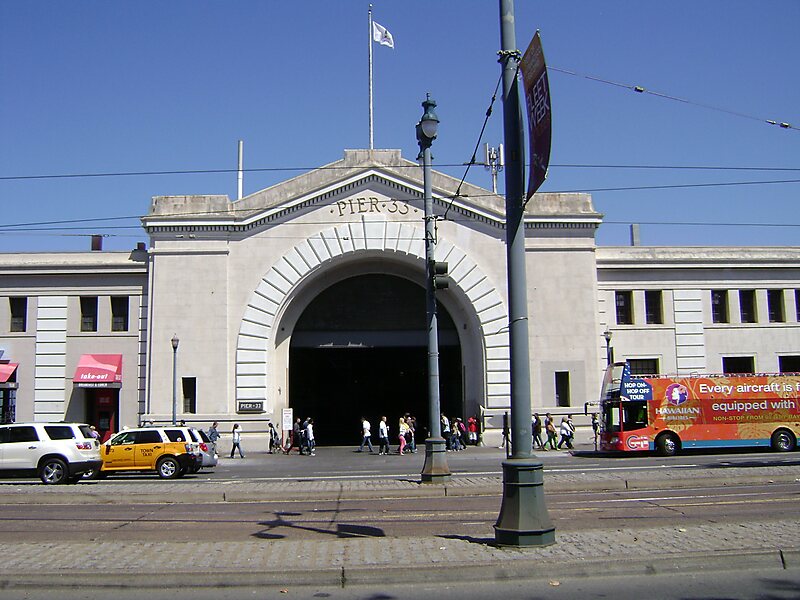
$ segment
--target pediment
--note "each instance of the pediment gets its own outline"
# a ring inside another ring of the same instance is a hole
[[[357,203],[355,212],[391,210],[392,205],[368,195],[360,196],[362,192],[377,191],[392,201],[404,202],[421,210],[424,190],[422,168],[418,163],[403,159],[399,150],[346,150],[342,159],[256,192],[233,202],[226,196],[161,196],[153,198],[149,214],[141,220],[150,234],[180,230],[222,230],[243,233],[282,222],[303,211],[330,205],[332,214],[336,211],[337,202],[342,202]],[[502,228],[505,224],[505,203],[502,197],[487,190],[433,170],[431,181],[435,213],[441,218],[457,219]],[[526,224],[584,221],[596,226],[602,217],[592,209],[590,196],[584,194],[537,194],[526,208]]]

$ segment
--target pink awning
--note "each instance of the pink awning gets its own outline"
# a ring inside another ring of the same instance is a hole
[[[14,373],[18,367],[18,363],[0,363],[0,383],[7,383]]]
[[[73,379],[73,384],[82,387],[118,387],[122,381],[122,355],[116,354],[83,354],[79,361]]]

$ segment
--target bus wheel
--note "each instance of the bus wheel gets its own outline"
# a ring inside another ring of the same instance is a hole
[[[679,440],[672,434],[663,434],[657,438],[656,445],[658,452],[661,456],[674,456],[677,454],[679,447]]]
[[[772,434],[771,439],[771,447],[774,451],[781,452],[788,452],[794,450],[796,446],[796,440],[794,436],[790,431],[783,429],[779,429]]]

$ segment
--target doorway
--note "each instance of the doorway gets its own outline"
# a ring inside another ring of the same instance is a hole
[[[366,417],[372,425],[377,443],[377,426],[381,416],[387,416],[391,437],[397,436],[399,418],[409,412],[417,418],[417,441],[427,438],[428,404],[427,333],[426,326],[425,291],[422,286],[398,276],[372,274],[355,276],[336,283],[321,292],[308,306],[298,320],[293,332],[289,352],[289,404],[298,418],[313,417],[315,437],[319,445],[356,445],[360,442],[361,418]],[[440,304],[438,309],[440,392],[440,408],[449,416],[464,417],[462,356],[459,338],[452,318]]]

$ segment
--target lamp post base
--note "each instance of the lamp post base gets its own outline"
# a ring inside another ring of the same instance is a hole
[[[446,443],[444,438],[429,438],[425,440],[425,460],[421,476],[422,483],[445,483],[449,482],[451,478],[451,473],[446,458]]]
[[[512,459],[503,462],[503,497],[500,514],[495,525],[495,540],[498,545],[515,546],[547,546],[555,543],[555,528],[549,517],[544,499],[543,478],[543,464],[534,458]]]

